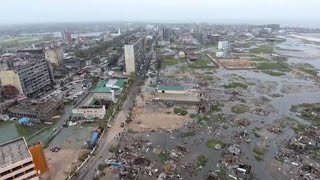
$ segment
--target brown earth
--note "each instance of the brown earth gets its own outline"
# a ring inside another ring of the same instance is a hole
[[[81,150],[79,149],[62,149],[58,152],[52,152],[48,149],[45,149],[45,157],[46,157],[49,168],[49,172],[46,173],[41,176],[41,179],[48,180],[61,180],[66,178],[67,176],[66,172],[70,172],[71,168],[77,163],[79,154]]]

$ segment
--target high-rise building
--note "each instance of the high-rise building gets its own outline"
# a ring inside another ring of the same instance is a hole
[[[169,29],[164,27],[163,29],[162,27],[162,36],[163,40],[168,40],[170,35],[169,34]]]
[[[207,37],[207,43],[210,44],[217,46],[219,41],[220,41],[221,37],[220,35],[214,34],[208,34]]]
[[[139,39],[131,39],[125,43],[128,43],[124,45],[125,62],[126,68],[126,73],[129,74],[138,71],[141,65],[144,61],[145,57],[145,38],[143,37]]]
[[[33,55],[26,53],[18,53],[16,54],[12,54],[9,56],[4,56],[0,57],[0,78],[2,85],[9,85],[13,86],[18,90],[21,95],[31,96],[39,92],[40,92],[53,83],[53,80],[51,76],[52,72],[50,72],[49,64],[42,55]]]
[[[23,137],[1,144],[0,145],[0,179],[7,180],[14,180],[12,179],[19,180],[27,179],[30,180],[37,180],[39,179],[32,156],[30,152],[26,143],[25,139]]]
[[[69,43],[67,44],[72,44],[72,36],[71,32],[66,30],[67,31],[63,31],[62,33],[62,37],[63,41]]]

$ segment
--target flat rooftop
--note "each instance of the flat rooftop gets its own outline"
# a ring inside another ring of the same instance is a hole
[[[31,157],[25,139],[22,137],[11,141],[5,142],[7,143],[0,144],[0,169],[12,164]]]

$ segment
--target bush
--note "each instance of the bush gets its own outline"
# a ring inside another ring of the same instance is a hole
[[[178,108],[174,108],[174,113],[179,115],[184,116],[188,114],[188,111],[187,111],[183,109]]]
[[[241,83],[233,82],[235,83],[226,84],[228,85],[223,85],[223,87],[227,89],[234,88],[238,88],[247,89],[248,87],[248,85]]]
[[[197,165],[200,166],[205,166],[208,161],[208,158],[207,157],[203,155],[199,155],[198,157],[197,155]]]
[[[196,116],[196,114],[190,114],[190,118],[195,118]]]
[[[281,76],[285,75],[285,73],[273,71],[262,71],[263,73],[273,76]]]
[[[82,152],[81,150],[79,157],[78,155],[78,159],[80,162],[84,162],[88,156],[89,156],[90,152],[89,150],[83,150]]]
[[[219,144],[220,146],[224,146],[224,143],[222,141],[214,139],[209,139],[206,144],[207,146],[207,147],[211,148],[215,148],[215,146]]]
[[[240,114],[244,113],[249,111],[250,109],[247,105],[241,104],[237,104],[239,105],[235,105],[231,107],[231,110],[233,113]]]

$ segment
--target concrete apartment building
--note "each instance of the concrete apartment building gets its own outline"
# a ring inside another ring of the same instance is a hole
[[[51,63],[53,67],[58,67],[62,65],[63,63],[63,52],[62,48],[58,47],[49,47],[45,49],[45,58]]]
[[[37,180],[39,179],[32,156],[30,152],[26,143],[25,139],[23,137],[1,144],[0,145],[0,179],[3,180],[22,180],[26,179],[31,180]]]
[[[129,74],[134,73],[137,71],[139,71],[140,65],[144,62],[145,56],[145,38],[143,37],[139,39],[133,38],[127,41],[125,45],[124,46],[125,61],[126,69],[126,73]]]
[[[48,62],[44,59],[43,55],[32,55],[28,53],[18,53],[16,54],[4,55],[0,57],[0,78],[2,86],[9,85],[14,86],[19,92],[22,95],[30,96],[43,90],[43,88],[47,87],[52,84],[53,79],[52,79],[50,70]]]

